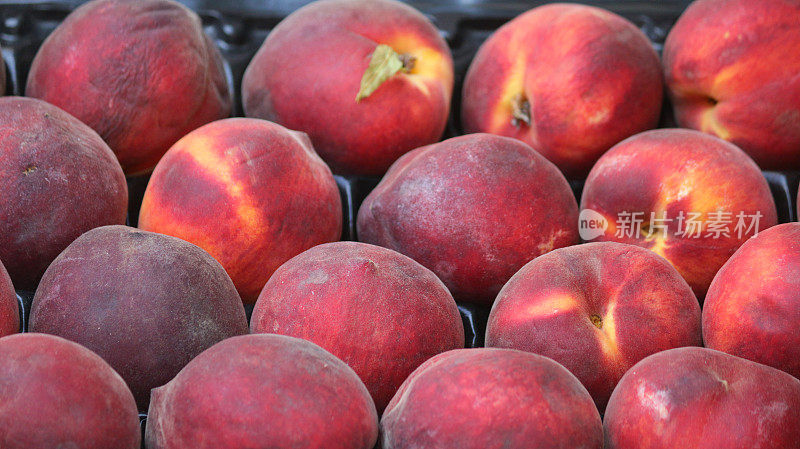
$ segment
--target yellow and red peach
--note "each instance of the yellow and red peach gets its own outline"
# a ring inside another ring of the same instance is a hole
[[[445,286],[432,272],[406,256],[385,248],[356,242],[338,242],[315,247],[288,261],[275,272],[261,293],[254,309],[251,324],[251,332],[275,333],[306,339],[319,345],[344,361],[360,376],[375,401],[378,412],[382,411],[406,377],[428,358],[448,350],[464,347],[464,329],[456,304]]]
[[[663,350],[685,346],[702,346],[700,305],[687,283],[667,261],[650,251],[636,246],[611,242],[591,243],[558,249],[534,259],[513,276],[499,294],[490,314],[486,334],[486,346],[522,350],[550,357],[570,370],[585,386],[602,412],[617,382],[630,367],[647,356]]]
[[[671,262],[688,283],[701,301],[717,271],[746,240],[757,232],[777,224],[776,207],[766,180],[755,163],[742,151],[734,145],[707,134],[690,130],[664,129],[645,132],[621,142],[603,156],[591,171],[584,187],[581,205],[582,213],[589,208],[603,216],[609,225],[597,240],[634,244],[650,249]]]
[[[378,437],[378,422],[375,408],[366,389],[355,373],[344,363],[319,347],[307,341],[279,335],[247,335],[228,339],[213,346],[195,358],[168,384],[154,390],[148,416],[145,441],[148,449],[233,449],[266,448],[340,449],[372,449]]]
[[[438,449],[484,449],[488,448],[523,449],[534,447],[553,449],[601,449],[603,445],[602,425],[599,414],[586,390],[577,379],[559,364],[548,358],[515,350],[488,348],[452,350],[432,358],[411,374],[391,401],[381,420],[382,449],[410,449],[415,448]]]
[[[199,247],[170,236],[142,231],[124,226],[105,226],[85,233],[60,254],[45,273],[33,299],[29,326],[31,331],[57,335],[78,343],[97,353],[116,370],[129,385],[141,410],[147,410],[151,389],[164,384],[174,377],[190,360],[212,345],[226,338],[247,333],[247,322],[243,306],[233,284],[219,263]]]
[[[800,378],[800,334],[797,329],[800,318],[800,223],[788,223],[772,227],[745,242],[719,271],[713,281],[705,300],[703,312],[703,336],[707,347],[774,367]]]
[[[56,256],[82,233],[99,226],[125,223],[128,203],[127,187],[123,173],[111,150],[94,131],[67,113],[40,100],[17,97],[0,97],[0,203],[0,257],[17,289],[34,291],[43,273]]]
[[[141,229],[175,236],[193,243],[206,250],[220,262],[233,280],[243,300],[248,303],[254,303],[271,274],[284,262],[313,246],[340,239],[342,225],[342,206],[336,183],[329,169],[314,151],[306,135],[264,120],[239,118],[218,121],[202,127],[184,137],[169,150],[152,174],[143,199],[139,219]]]
[[[785,373],[767,366],[705,348],[679,348],[658,353],[639,362],[625,374],[610,399],[604,418],[606,449],[753,449],[784,449],[796,447],[800,444],[800,381]]]
[[[270,34],[246,70],[241,88],[246,116],[267,119],[308,134],[321,157],[339,174],[382,175],[395,160],[412,149],[438,141],[445,129],[453,86],[453,63],[448,46],[428,19],[412,7],[393,0],[325,0],[314,2],[296,11],[281,22]]]
[[[783,170],[800,168],[800,76],[800,4],[796,0],[699,0],[692,3],[681,16],[667,37],[663,55],[667,83],[679,126],[700,130],[732,142],[744,150],[764,169]]]
[[[220,53],[211,40],[204,34],[200,18],[194,12],[172,0],[93,0],[73,11],[48,37],[40,48],[31,66],[26,87],[26,95],[44,100],[62,108],[98,132],[116,154],[126,174],[132,175],[151,171],[166,150],[185,134],[206,123],[230,116],[231,100]]]
[[[485,132],[517,138],[529,144],[556,165],[570,178],[585,177],[594,162],[610,147],[629,136],[656,126],[660,116],[663,93],[663,76],[659,59],[648,38],[631,22],[606,10],[590,6],[560,3],[534,8],[501,27],[481,46],[467,73],[463,89],[462,120],[465,132]]]
[[[577,204],[568,183],[555,166],[527,145],[515,139],[486,134],[474,134],[451,139],[415,150],[399,159],[363,203],[358,213],[357,226],[359,240],[393,249],[410,257],[433,271],[449,288],[456,300],[489,305],[507,280],[528,261],[553,249],[577,243]]]
[[[2,262],[0,262],[0,337],[19,332],[20,326],[19,305],[12,282]]]
[[[97,355],[80,345],[51,335],[28,333],[0,338],[0,397],[0,447],[5,449],[59,448],[108,449],[139,449],[141,437],[139,419],[134,398],[121,377]]]

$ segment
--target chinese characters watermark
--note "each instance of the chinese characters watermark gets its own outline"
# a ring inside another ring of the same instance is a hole
[[[660,237],[665,239],[668,234],[684,238],[707,238],[715,239],[735,237],[741,239],[747,236],[754,236],[758,234],[759,224],[763,214],[759,212],[752,213],[740,212],[736,214],[720,210],[706,213],[680,211],[677,215],[670,217],[666,211],[645,213],[646,212],[625,211],[619,212],[616,217],[614,237],[636,239]],[[609,228],[608,219],[603,215],[591,209],[582,209],[579,216],[579,230],[581,238],[586,241],[590,241],[604,234]]]

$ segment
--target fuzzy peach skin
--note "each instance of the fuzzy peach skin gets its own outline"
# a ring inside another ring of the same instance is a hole
[[[2,262],[0,262],[0,337],[15,333],[20,331],[20,324],[19,305],[12,282]]]
[[[70,243],[84,232],[99,226],[126,223],[128,196],[124,174],[112,151],[94,131],[61,109],[39,100],[19,97],[0,97],[0,257],[17,289],[33,291],[47,267]]]
[[[566,4],[551,4],[532,9],[499,28],[480,48],[467,73],[464,85],[462,107],[462,123],[466,132],[485,132],[517,138],[529,144],[558,166],[570,178],[585,177],[594,162],[610,147],[627,137],[656,126],[660,116],[663,93],[663,76],[658,57],[649,40],[632,22],[603,9],[584,5]],[[516,111],[525,111],[521,117]]]
[[[448,116],[453,86],[453,63],[448,46],[428,19],[412,7],[393,0],[320,0],[299,9],[285,19],[271,32],[246,70],[241,88],[246,116],[268,119],[308,134],[318,152],[336,173],[381,176],[398,157],[415,148],[438,141],[442,136]],[[355,101],[363,75],[378,44],[388,45],[396,52],[414,60],[409,70],[403,69],[384,82],[367,98]]]
[[[604,417],[605,449],[784,449],[800,447],[800,381],[785,373],[767,366],[705,348],[679,348],[658,353],[641,361],[626,373],[612,395]]]
[[[600,159],[590,173],[583,190],[581,210],[590,209],[604,215],[609,227],[597,239],[633,244],[648,248],[671,262],[692,288],[698,299],[702,300],[716,272],[745,241],[757,232],[777,224],[777,212],[768,184],[756,164],[742,151],[734,145],[709,135],[691,130],[663,129],[641,133],[618,144]],[[728,233],[717,233],[721,229]]]
[[[139,219],[140,229],[172,235],[191,242],[206,250],[224,266],[245,302],[253,303],[274,270],[292,257],[315,245],[338,240],[342,230],[342,206],[336,183],[329,169],[314,151],[306,135],[267,121],[255,119],[235,118],[215,122],[204,126],[184,137],[169,150],[152,174],[143,199]]]
[[[379,184],[364,201],[358,213],[357,226],[359,240],[393,249],[410,257],[433,271],[449,288],[456,300],[490,305],[507,280],[528,261],[553,249],[578,243],[577,204],[566,180],[556,167],[527,145],[515,139],[485,134],[475,134],[455,138],[415,150],[397,161]]]
[[[0,447],[5,449],[59,448],[104,449],[139,449],[141,438],[139,419],[134,398],[122,378],[96,354],[77,344],[55,336],[31,333],[4,337],[0,339],[0,427]]]
[[[547,356],[565,366],[584,384],[602,413],[617,382],[630,367],[647,356],[663,350],[685,346],[702,346],[700,305],[686,282],[668,262],[651,251],[636,246],[611,242],[585,244],[555,250],[530,262],[511,278],[501,291],[490,313],[486,335],[486,346],[517,349]]]
[[[319,347],[307,341],[279,335],[247,335],[228,339],[215,345],[195,358],[167,385],[153,390],[145,437],[147,449],[244,449],[259,448],[282,449],[372,449],[378,437],[378,423],[375,408],[366,389],[354,372],[344,363]]]
[[[79,343],[100,355],[123,377],[133,392],[140,410],[146,411],[151,389],[163,385],[171,379],[191,360],[205,349],[226,338],[247,333],[247,321],[242,303],[230,279],[217,261],[197,246],[176,238],[123,226],[105,226],[88,232],[74,241],[48,268],[33,299],[29,325],[31,331],[57,335]]]
[[[800,3],[796,0],[697,0],[689,6],[669,33],[664,48],[663,59],[670,96],[674,105],[676,119],[680,126],[700,130],[733,142],[749,154],[762,168],[775,170],[800,169],[800,62]]]
[[[151,171],[166,150],[185,134],[206,123],[229,116],[231,109],[231,100],[220,53],[211,40],[204,34],[200,19],[194,12],[172,0],[93,0],[76,9],[50,34],[38,51],[30,69],[26,89],[26,96],[38,98],[65,109],[99,133],[116,154],[126,174],[132,175]]]
[[[464,347],[464,329],[456,303],[442,282],[429,270],[409,258],[391,250],[358,242],[338,242],[315,247],[288,261],[275,272],[261,293],[254,309],[251,324],[251,332],[284,334],[312,341],[346,362],[360,376],[373,398],[380,414],[406,377],[428,358],[445,351]]]
[[[382,449],[530,449],[601,449],[603,445],[602,425],[599,414],[586,390],[575,377],[559,364],[548,358],[515,350],[488,348],[451,350],[434,357],[418,368],[404,383],[389,405],[381,420]]]
[[[703,334],[707,347],[778,368],[800,379],[800,333],[797,329],[800,322],[800,223],[787,223],[770,228],[747,241],[718,272],[712,283],[705,301],[703,313]]]

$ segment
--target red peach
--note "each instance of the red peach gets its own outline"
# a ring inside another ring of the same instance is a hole
[[[377,440],[378,424],[375,408],[366,389],[355,373],[344,363],[319,347],[307,341],[279,335],[248,335],[227,339],[213,346],[192,360],[174,379],[164,386],[153,390],[146,431],[146,448],[151,449],[241,449],[260,448],[283,449],[371,449]]]
[[[410,257],[435,272],[459,301],[490,304],[505,282],[528,261],[553,249],[577,243],[577,204],[566,180],[554,165],[528,146],[518,140],[486,134],[477,134],[458,137],[415,150],[399,159],[363,203],[358,213],[357,225],[359,240],[393,249]]]
[[[19,332],[20,326],[19,305],[12,282],[2,262],[0,262],[0,337]]]
[[[141,437],[139,419],[134,398],[121,377],[97,355],[78,344],[51,335],[27,333],[0,338],[0,427],[0,446],[4,449],[59,448],[106,449],[139,449]]]
[[[466,132],[486,132],[517,138],[529,144],[556,165],[569,177],[585,177],[594,162],[610,147],[627,137],[656,126],[660,116],[663,93],[662,69],[656,53],[647,37],[631,22],[606,10],[585,5],[551,4],[532,9],[499,28],[480,48],[467,73],[464,85],[462,108],[462,122]]]
[[[34,291],[40,278],[53,259],[82,233],[99,226],[125,223],[128,199],[125,177],[111,150],[94,131],[67,113],[43,101],[19,97],[3,97],[0,101],[0,257],[17,289]]]
[[[189,9],[172,0],[93,0],[76,9],[44,41],[32,63],[26,87],[26,95],[44,100],[66,110],[98,132],[114,151],[127,175],[149,172],[171,145],[188,132],[208,122],[227,117],[231,109],[231,100],[220,53],[211,40],[204,34],[200,18]]]
[[[667,83],[679,126],[700,130],[732,142],[744,150],[764,169],[783,170],[800,168],[800,79],[797,75],[800,71],[800,4],[795,0],[699,0],[692,3],[681,16],[666,38],[663,56]]]
[[[800,223],[788,223],[769,228],[746,242],[726,263],[718,272],[712,283],[705,301],[703,313],[703,334],[707,347],[778,368],[800,379],[800,334],[797,329],[800,318]]]
[[[439,141],[445,128],[453,85],[453,63],[448,46],[428,19],[412,7],[393,0],[324,0],[314,2],[294,12],[273,29],[245,71],[242,88],[244,107],[247,116],[267,119],[308,134],[318,152],[336,173],[380,176],[401,155],[417,147]],[[373,80],[374,92],[364,97],[363,84],[373,70],[369,67],[379,59],[392,67],[387,79]]]
[[[306,135],[263,120],[236,118],[218,121],[199,128],[183,138],[169,150],[152,174],[143,199],[139,219],[141,229],[175,236],[193,243],[206,250],[220,262],[229,274],[245,302],[253,304],[270,275],[283,263],[307,249],[319,244],[339,240],[342,227],[342,206],[336,183],[329,169],[314,151]]]
[[[374,400],[381,413],[404,379],[425,360],[439,353],[464,346],[464,329],[456,304],[444,285],[432,272],[409,258],[388,249],[356,242],[338,242],[315,247],[288,261],[275,272],[261,293],[253,311],[250,331],[282,334],[306,339],[319,345],[344,361],[361,377]]]
[[[601,449],[603,445],[602,425],[599,414],[586,390],[577,379],[559,364],[545,357],[508,349],[475,348],[449,351],[432,358],[422,365],[406,380],[389,405],[381,420],[382,449],[410,449],[415,448],[438,449],[526,449],[530,448],[553,449]]]
[[[644,359],[626,373],[611,396],[604,418],[606,449],[784,449],[800,447],[800,381],[779,370],[706,348],[680,348],[661,352]]]
[[[534,259],[513,276],[500,292],[490,314],[486,336],[486,346],[518,349],[550,357],[570,370],[590,392],[600,411],[604,410],[609,397],[618,381],[629,368],[647,356],[663,350],[684,346],[702,346],[700,305],[687,283],[667,261],[650,251],[636,246],[609,242],[586,244],[558,249]]]
[[[581,205],[582,215],[594,210],[609,226],[598,236],[600,241],[616,241],[645,247],[667,259],[689,283],[698,298],[702,300],[715,274],[725,262],[750,236],[777,223],[776,207],[766,180],[755,163],[742,151],[734,145],[704,133],[689,130],[664,129],[645,132],[632,137],[615,146],[600,159],[592,170],[584,186]]]

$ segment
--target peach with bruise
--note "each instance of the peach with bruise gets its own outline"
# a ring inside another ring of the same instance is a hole
[[[127,186],[123,172],[112,151],[94,131],[61,109],[39,100],[19,97],[0,97],[0,258],[17,289],[33,291],[47,267],[71,242],[85,232],[99,226],[125,223],[128,203]]]
[[[141,411],[147,410],[151,389],[164,384],[174,377],[183,366],[208,347],[226,338],[247,333],[247,321],[243,306],[233,284],[218,262],[197,246],[176,238],[122,226],[105,226],[87,232],[73,242],[48,268],[33,299],[29,325],[31,331],[57,335],[79,343],[103,357],[128,383]]]
[[[559,364],[548,358],[515,350],[488,348],[475,348],[450,351],[431,358],[409,376],[391,402],[381,420],[382,449],[389,449],[487,449],[526,449],[532,447],[554,449],[601,449],[603,445],[602,425],[599,414],[586,390],[577,379]]]
[[[697,0],[687,8],[670,32],[665,43],[663,58],[669,91],[674,107],[676,119],[680,126],[700,130],[732,142],[749,154],[764,170],[800,169],[800,76],[800,4],[795,0]]]
[[[490,314],[486,336],[486,346],[518,349],[550,357],[570,370],[590,392],[599,409],[603,410],[617,382],[630,367],[647,356],[660,351],[677,347],[702,345],[701,333],[700,306],[687,283],[667,261],[650,251],[636,246],[609,242],[586,244],[559,249],[534,259],[513,276],[499,294]]]
[[[231,100],[220,53],[211,40],[204,34],[200,18],[194,12],[172,0],[93,0],[76,9],[50,34],[38,51],[30,69],[25,96],[39,98],[62,108],[98,132],[114,151],[127,175],[150,172],[167,149],[185,134],[206,123],[229,116],[231,109]]]
[[[517,138],[527,143],[554,163],[569,177],[584,177],[596,160],[612,146],[627,137],[656,126],[660,115],[663,93],[663,78],[658,57],[647,37],[631,22],[606,10],[585,5],[553,4],[534,8],[501,27],[480,48],[466,75],[463,94],[462,119],[465,132],[485,132]]]
[[[324,0],[311,3],[290,15],[272,31],[246,70],[242,88],[246,116],[268,119],[308,134],[318,152],[336,173],[376,176],[383,174],[392,163],[403,154],[417,147],[439,141],[446,125],[453,85],[453,63],[448,46],[425,16],[408,5],[392,0]],[[399,70],[383,82],[369,96],[358,100],[362,79],[378,47],[387,45],[395,53],[390,59],[398,64]]]
[[[357,376],[345,363],[310,342],[285,336],[261,334],[230,338],[213,346],[196,357],[167,385],[153,390],[145,437],[147,449],[240,449],[263,448],[344,449],[372,449],[378,437],[378,423],[375,408],[366,389]]]
[[[797,329],[800,318],[800,223],[788,223],[772,227],[747,241],[718,272],[712,283],[705,301],[703,313],[703,334],[707,347],[778,368],[800,379],[800,334]]]
[[[19,305],[12,282],[2,262],[0,262],[0,337],[15,333],[20,331],[20,326]]]
[[[199,128],[183,138],[170,149],[154,171],[145,192],[139,218],[139,227],[145,230],[172,235],[196,244],[210,253],[224,266],[245,302],[253,303],[274,270],[292,257],[316,245],[337,240],[341,236],[342,218],[341,201],[335,181],[329,169],[317,155],[305,135],[264,120],[239,118],[218,121]]]
[[[590,209],[603,215],[609,224],[598,240],[634,244],[650,249],[670,261],[702,300],[716,272],[745,241],[757,232],[777,224],[776,207],[767,182],[755,163],[742,151],[734,145],[709,135],[691,130],[665,129],[641,133],[618,144],[601,158],[590,173],[583,190],[581,209]]]
[[[316,343],[344,361],[362,378],[381,413],[406,376],[426,360],[439,353],[464,346],[464,329],[456,304],[443,283],[429,270],[407,257],[388,249],[357,242],[338,242],[315,247],[288,261],[275,272],[260,294],[251,318],[251,331],[282,334],[302,338]]]
[[[121,377],[97,355],[82,346],[55,336],[32,333],[27,333],[0,338],[0,425],[0,446],[4,449],[59,448],[106,449],[139,449],[141,437],[139,419],[134,398]]]
[[[612,395],[604,417],[605,449],[753,449],[786,449],[800,446],[800,381],[787,374],[773,368],[706,348],[680,348],[661,352],[644,359],[627,372]]]
[[[358,213],[357,226],[359,240],[393,249],[410,257],[433,271],[449,288],[456,300],[490,305],[505,282],[528,261],[553,249],[577,243],[577,204],[566,180],[555,166],[527,145],[515,139],[486,134],[475,134],[458,137],[412,151],[397,161],[379,184],[364,201]]]

